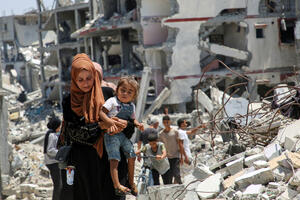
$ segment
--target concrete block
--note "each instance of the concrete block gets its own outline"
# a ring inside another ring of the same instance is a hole
[[[264,200],[269,200],[270,199],[268,195],[266,194],[261,194],[259,197],[259,199]]]
[[[289,200],[294,199],[294,198],[298,193],[298,192],[287,187],[285,191],[278,197],[277,196],[276,200]]]
[[[255,161],[253,164],[253,165],[255,168],[256,169],[266,168],[270,166],[269,165],[268,162],[267,162],[263,160],[257,160],[259,161]]]
[[[281,155],[282,151],[282,149],[280,145],[278,144],[280,143],[272,143],[270,144],[266,147],[264,149],[264,154],[267,159],[270,160]]]
[[[153,200],[162,199],[166,200],[169,199],[173,199],[173,198],[177,197],[176,199],[183,199],[185,193],[182,194],[178,197],[176,196],[179,195],[178,191],[182,191],[184,189],[184,185],[175,184],[171,184],[169,185],[151,186],[147,188],[149,193],[149,200]],[[174,194],[174,197],[173,196]]]
[[[33,193],[38,186],[39,185],[31,184],[21,184],[20,187],[21,192],[26,193]]]
[[[292,170],[281,166],[277,166],[276,168],[272,170],[273,174],[274,177],[276,181],[283,181],[285,182],[289,180],[292,176]]]
[[[245,154],[247,157],[250,156],[254,155],[259,154],[263,151],[263,149],[258,147],[255,147],[255,148],[247,150],[245,153]]]
[[[292,177],[290,183],[290,185],[295,186],[300,186],[300,169],[298,169]]]
[[[198,195],[201,199],[213,198],[214,197],[219,193],[221,188],[220,188],[222,180],[222,177],[220,173],[218,173],[209,177],[198,185],[197,187],[197,191]]]
[[[36,187],[38,188],[35,188],[34,192],[35,196],[40,197],[46,198],[47,197],[52,195],[53,188],[40,187]]]
[[[242,198],[243,199],[254,199],[265,190],[265,187],[263,185],[259,184],[255,185],[254,183],[253,185],[249,185],[245,190],[243,193]]]
[[[268,188],[275,189],[277,189],[280,185],[280,183],[275,182],[271,182],[268,184]]]
[[[274,177],[270,168],[261,168],[263,169],[256,170],[245,174],[235,179],[235,185],[236,185],[240,188],[244,188],[252,184],[266,184],[269,182],[274,180]]]
[[[209,170],[209,167],[206,166],[202,164],[199,164],[194,170],[192,174],[197,178],[195,179],[205,179],[210,176],[214,174],[214,173]]]
[[[17,200],[17,199],[16,195],[12,195],[8,197],[7,196],[6,200]]]
[[[262,153],[254,155],[247,157],[246,157],[244,161],[246,166],[248,167],[252,166],[255,161],[260,160],[266,160],[266,158],[264,154]]]
[[[242,157],[234,161],[230,162],[226,164],[227,168],[227,170],[231,173],[229,174],[233,175],[239,172],[243,169],[243,165],[244,157]]]
[[[282,129],[280,129],[278,133],[277,140],[280,144],[284,144],[284,148],[287,150],[291,151],[295,151],[299,146],[300,148],[300,143],[298,143],[296,142],[300,139],[297,139],[297,137],[300,137],[300,120],[298,120],[296,121]],[[295,145],[296,143],[299,145]]]

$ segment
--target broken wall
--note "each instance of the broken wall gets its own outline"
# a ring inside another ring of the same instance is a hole
[[[10,169],[9,160],[8,162],[9,151],[9,147],[7,142],[8,130],[8,126],[7,121],[8,123],[8,117],[7,106],[3,97],[1,95],[0,97],[0,139],[0,161],[1,173],[5,174],[9,174]],[[0,79],[1,81],[1,76]]]
[[[249,66],[251,70],[265,70],[269,68],[278,68],[297,65],[295,46],[294,44],[287,44],[281,43],[279,37],[280,23],[278,22],[278,18],[255,18],[253,19],[247,19],[245,20],[248,25],[249,32],[247,37],[248,43],[248,51],[252,54]],[[261,24],[265,24],[266,26],[263,30],[264,38],[256,38],[256,29],[255,25],[259,22]]]
[[[178,0],[179,9],[179,13],[174,15],[170,18],[164,20],[164,24],[170,27],[180,29],[176,37],[176,43],[173,48],[172,63],[167,75],[171,81],[171,95],[166,102],[169,104],[177,104],[190,101],[192,100],[191,94],[192,92],[191,86],[196,84],[198,82],[201,71],[200,66],[200,55],[201,51],[198,47],[199,39],[199,29],[208,17],[216,17],[223,9],[246,8],[246,1],[234,0],[229,1],[227,0],[220,1],[204,0],[200,1],[196,0]],[[179,88],[185,88],[183,90]],[[180,75],[180,77],[176,76]]]
[[[9,16],[5,17],[1,17],[0,20],[0,24],[1,36],[0,40],[7,41],[14,41],[14,17],[12,16]]]

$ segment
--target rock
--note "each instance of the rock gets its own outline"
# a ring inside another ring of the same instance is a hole
[[[289,188],[286,188],[286,189],[280,196],[275,199],[278,200],[290,200],[294,198],[298,193],[298,192],[293,190]]]
[[[264,148],[264,154],[267,159],[270,160],[281,155],[282,151],[281,146],[280,147],[279,143],[272,143],[270,144]]]
[[[256,184],[266,184],[274,179],[272,172],[270,169],[271,168],[261,168],[263,169],[256,170],[245,174],[235,179],[235,183],[239,188],[243,188],[249,186],[247,185]]]
[[[41,197],[45,198],[51,196],[53,189],[54,188],[39,187],[37,188],[35,188],[34,193],[37,197]]]
[[[266,160],[266,158],[264,154],[262,153],[259,154],[250,156],[245,158],[245,165],[248,167],[252,166],[255,161],[260,160]]]
[[[21,192],[26,193],[34,193],[35,189],[39,186],[38,185],[32,184],[21,184],[20,187]]]
[[[220,173],[218,173],[216,174],[211,176],[206,179],[197,186],[197,190],[198,196],[202,199],[208,198],[212,198],[216,196],[220,191],[221,187],[220,189],[222,178]]]
[[[18,154],[19,153],[17,153],[13,155],[13,159],[11,163],[11,169],[13,173],[20,169],[21,169],[22,165],[23,165],[23,161],[22,160]]]
[[[270,182],[268,185],[269,188],[273,189],[277,189],[280,185],[279,183],[275,182]]]
[[[17,199],[16,195],[12,195],[8,197],[7,196],[6,200],[17,200]]]
[[[263,192],[265,188],[263,185],[259,184],[256,185],[252,184],[254,185],[249,185],[245,190],[242,195],[242,199],[256,199],[259,194],[263,193]]]
[[[270,199],[268,195],[266,194],[262,194],[258,197],[261,197],[258,199],[265,200],[269,200]]]
[[[281,145],[282,144],[284,143],[284,147],[285,149],[290,151],[294,151],[300,147],[300,143],[298,141],[298,143],[296,142],[300,139],[298,138],[300,135],[300,120],[298,120],[296,121],[282,129],[279,130],[277,138]]]
[[[237,191],[234,195],[234,199],[238,199],[236,200],[242,199],[242,195],[243,195],[241,191]]]
[[[292,177],[290,183],[290,185],[295,186],[300,186],[300,169],[298,169]]]
[[[196,177],[196,179],[203,179],[203,180],[210,176],[214,174],[214,173],[209,170],[209,167],[206,166],[202,164],[199,164],[194,170],[192,174],[193,174],[194,177]]]
[[[230,162],[226,164],[227,168],[231,175],[233,175],[239,172],[243,169],[243,165],[244,157],[242,157],[234,161]]]
[[[147,187],[149,194],[149,200],[166,199],[164,200],[171,199],[183,199],[185,192],[178,196],[180,193],[177,191],[181,191],[184,189],[184,185],[174,184],[169,184],[171,185],[167,185],[153,186]]]
[[[267,162],[263,160],[257,160],[259,161],[255,161],[253,164],[253,165],[255,168],[256,169],[266,168],[270,166],[269,165],[268,162]]]
[[[260,154],[263,150],[261,148],[257,147],[255,148],[253,148],[246,151],[245,154],[246,156],[250,156]]]

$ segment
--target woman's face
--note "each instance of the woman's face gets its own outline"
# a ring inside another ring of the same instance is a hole
[[[85,93],[89,92],[93,86],[94,81],[94,77],[93,79],[92,73],[86,70],[81,70],[78,75],[76,79],[76,83],[80,90],[81,90]]]

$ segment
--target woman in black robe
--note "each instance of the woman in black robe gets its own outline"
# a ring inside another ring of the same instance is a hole
[[[98,114],[91,109],[86,112],[77,112],[88,108],[99,109],[99,102],[94,102],[99,99],[99,90],[94,90],[100,87],[97,81],[99,78],[93,67],[91,67],[89,58],[84,54],[80,54],[75,56],[72,64],[72,68],[89,71],[93,75],[94,81],[92,88],[83,88],[89,92],[82,92],[83,96],[86,95],[89,97],[78,96],[78,87],[77,83],[80,84],[76,73],[71,73],[72,78],[71,89],[71,94],[63,99],[64,137],[64,141],[67,143],[72,143],[72,149],[70,155],[70,160],[68,164],[75,167],[74,182],[72,186],[73,195],[73,199],[78,200],[114,200],[125,199],[125,197],[115,195],[115,193],[109,170],[110,169],[106,151],[101,142],[103,132],[99,125],[99,119],[96,119]],[[116,132],[122,130],[125,126],[126,128],[122,131],[130,138],[134,130],[133,122],[129,121],[120,120],[116,123],[118,128]],[[119,176],[121,184],[127,185],[127,163],[124,155],[122,153],[121,161],[119,165]],[[113,95],[111,88],[102,88],[103,94],[102,99],[104,95],[107,98]],[[81,103],[81,104],[75,101],[79,99],[89,99]],[[90,76],[83,76],[83,81],[89,81]],[[87,106],[83,109],[82,108],[82,104]],[[74,83],[77,88],[74,89]]]

